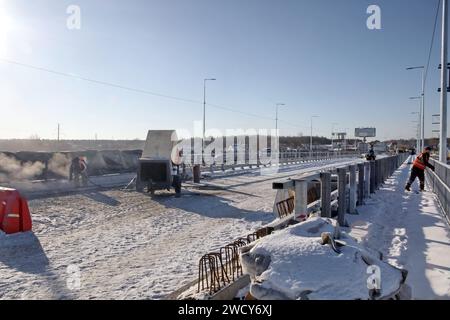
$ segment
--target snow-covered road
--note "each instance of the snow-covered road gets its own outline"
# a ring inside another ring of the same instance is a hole
[[[56,299],[63,298],[86,299],[159,299],[196,278],[198,261],[203,254],[214,250],[238,237],[246,235],[262,225],[274,219],[272,209],[275,193],[271,188],[271,181],[320,167],[349,163],[349,158],[306,163],[295,166],[281,168],[280,172],[260,175],[255,171],[243,175],[214,179],[209,182],[220,188],[195,188],[189,185],[180,199],[164,192],[153,199],[145,194],[116,190],[87,192],[78,194],[31,200],[30,205],[34,226],[34,233],[8,236],[0,233],[0,299]]]
[[[351,234],[362,240],[364,244],[383,253],[388,262],[408,270],[407,284],[412,288],[412,299],[450,299],[450,228],[442,213],[435,196],[432,192],[417,193],[403,191],[409,175],[409,166],[404,164],[395,173],[366,203],[366,205],[358,208],[359,215],[347,215],[347,219],[352,227]],[[419,182],[415,182],[413,189],[417,191]]]

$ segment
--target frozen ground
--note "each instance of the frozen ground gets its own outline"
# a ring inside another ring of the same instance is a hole
[[[181,198],[175,198],[167,193],[161,193],[153,199],[147,195],[134,192],[117,190],[101,191],[92,189],[82,193],[56,197],[40,198],[46,191],[38,188],[37,198],[29,202],[34,224],[34,233],[8,236],[0,233],[0,299],[58,299],[63,298],[86,299],[159,299],[196,278],[198,263],[200,256],[219,247],[240,236],[246,235],[258,227],[274,219],[272,209],[275,193],[271,188],[271,181],[314,168],[347,163],[349,159],[314,162],[283,167],[280,172],[261,175],[254,171],[242,175],[214,179],[200,188],[187,186]]]
[[[145,194],[115,190],[104,191],[92,190],[81,193],[57,197],[41,198],[43,190],[39,190],[37,199],[30,201],[34,224],[34,233],[9,236],[0,233],[0,299],[74,298],[79,299],[159,299],[196,278],[198,258],[202,255],[274,219],[272,209],[275,193],[271,188],[271,181],[322,166],[335,166],[349,159],[308,163],[282,168],[281,172],[261,176],[252,171],[243,175],[213,179],[198,189],[189,184],[179,200],[164,192],[153,199]],[[409,271],[407,282],[412,288],[412,298],[450,299],[450,228],[442,216],[434,195],[428,192],[422,194],[404,193],[403,187],[408,175],[408,168],[405,164],[364,206],[358,207],[359,215],[346,215],[351,227],[350,234],[362,240],[364,245],[382,251],[388,261]],[[80,283],[76,278],[79,269]]]
[[[350,234],[362,240],[365,245],[383,252],[385,259],[395,266],[403,267],[409,271],[406,283],[412,288],[412,299],[450,299],[450,228],[442,213],[435,196],[432,192],[417,194],[413,192],[405,192],[404,188],[409,174],[409,166],[404,164],[367,202],[365,206],[358,207],[359,215],[347,215],[347,219],[352,226]],[[412,189],[418,190],[417,181]]]

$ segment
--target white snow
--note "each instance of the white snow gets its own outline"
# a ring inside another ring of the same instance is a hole
[[[409,167],[405,162],[384,185],[384,186],[368,199],[365,206],[358,207],[359,215],[347,215],[347,219],[351,226],[350,234],[361,240],[365,246],[382,251],[386,260],[399,267],[405,268],[409,272],[406,283],[412,288],[412,299],[450,299],[450,228],[445,218],[434,193],[428,192],[417,194],[413,192],[405,192],[404,187],[409,175]],[[413,189],[417,191],[419,182],[415,182]]]
[[[11,235],[0,234],[0,299],[58,299],[63,298],[86,299],[159,299],[197,278],[198,259],[205,253],[213,251],[238,237],[246,235],[274,218],[272,211],[276,191],[270,188],[274,180],[288,177],[314,168],[348,163],[349,159],[306,163],[268,175],[261,175],[256,172],[210,180],[204,190],[188,185],[181,198],[177,199],[164,193],[152,199],[146,194],[116,190],[103,191],[93,190],[72,195],[33,200],[29,202],[34,224],[34,233]],[[403,187],[408,175],[408,168],[404,166],[363,206],[358,208],[360,215],[346,215],[352,228],[347,231],[369,248],[382,251],[386,261],[410,271],[406,282],[412,287],[413,298],[450,299],[450,229],[443,218],[434,194],[428,192],[423,194],[404,193]],[[74,274],[70,272],[70,264],[80,270],[80,289],[70,286]],[[216,186],[220,189],[212,190],[209,186]]]
[[[198,261],[203,254],[213,251],[239,237],[244,236],[273,220],[273,203],[276,193],[271,187],[272,181],[318,167],[331,166],[348,163],[351,159],[341,159],[306,163],[267,175],[261,175],[255,171],[244,175],[212,179],[204,190],[188,185],[181,198],[175,198],[170,194],[163,192],[153,199],[147,194],[118,190],[101,191],[91,190],[77,194],[33,200],[29,202],[32,215],[34,233],[0,237],[0,299],[59,299],[63,298],[84,299],[159,299],[197,278]],[[80,276],[80,288],[69,285],[77,282],[76,275]],[[39,188],[39,196],[45,191]],[[211,186],[220,187],[214,191]]]
[[[368,264],[363,259],[370,261],[370,265],[377,265],[381,270],[381,297],[388,296],[399,290],[402,279],[401,271],[371,255],[350,238],[343,236],[348,245],[340,247],[340,253],[335,252],[329,244],[322,245],[321,236],[322,232],[328,232],[332,235],[338,235],[332,219],[313,217],[302,223],[287,228],[259,240],[249,252],[242,254],[241,258],[245,271],[253,277],[250,292],[258,300],[269,299],[370,299],[367,281],[369,276],[367,272]],[[264,266],[270,261],[267,269],[263,271]]]

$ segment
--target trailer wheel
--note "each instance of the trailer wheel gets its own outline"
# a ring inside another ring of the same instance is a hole
[[[181,177],[177,175],[178,176],[173,176],[173,186],[175,190],[177,196],[179,196],[181,193]]]
[[[147,192],[151,194],[153,196],[155,194],[155,190],[153,186],[153,182],[150,180],[148,183],[147,188]]]

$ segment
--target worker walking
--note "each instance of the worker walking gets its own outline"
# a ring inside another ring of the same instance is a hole
[[[431,147],[426,147],[416,158],[413,163],[409,180],[405,187],[406,191],[411,191],[410,187],[416,178],[417,177],[419,178],[420,186],[420,191],[424,191],[425,177],[425,168],[428,167],[434,171],[434,166],[429,163]]]

